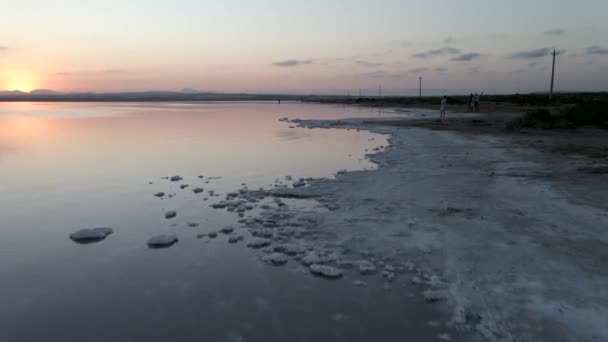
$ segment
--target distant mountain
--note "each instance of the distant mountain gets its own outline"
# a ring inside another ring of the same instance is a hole
[[[121,92],[117,93],[63,93],[45,89],[40,89],[28,93],[17,91],[8,91],[0,92],[0,101],[37,101],[41,102],[58,101],[85,102],[89,101],[122,102],[142,102],[165,101],[274,101],[281,99],[286,101],[293,100],[300,100],[304,97],[300,95],[274,94],[216,93],[209,92],[205,93],[200,92],[166,91]]]
[[[29,94],[34,95],[55,95],[62,94],[61,92],[57,92],[52,90],[46,89],[37,89],[29,92]]]
[[[17,90],[13,90],[15,91],[0,91],[0,96],[17,96],[24,95],[28,94],[28,93]]]
[[[181,90],[180,89],[180,93],[189,94],[201,93],[198,90],[190,88],[185,88]]]

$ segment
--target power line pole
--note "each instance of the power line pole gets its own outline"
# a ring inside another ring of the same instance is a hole
[[[552,67],[551,82],[550,89],[550,93],[549,98],[553,100],[554,86],[555,66],[556,60],[556,56],[560,54],[559,53],[555,48],[552,54],[553,60]]]
[[[422,97],[422,76],[420,76],[419,79],[419,96]]]

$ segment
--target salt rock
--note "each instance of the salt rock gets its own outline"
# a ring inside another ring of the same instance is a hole
[[[83,244],[92,243],[98,242],[104,240],[108,236],[113,233],[113,229],[108,227],[97,227],[99,228],[86,229],[82,229],[70,234],[70,239],[77,243]]]
[[[248,247],[256,249],[262,248],[270,245],[273,242],[269,239],[263,238],[253,238],[247,245]]]
[[[225,227],[221,229],[220,228],[220,232],[227,235],[232,233],[234,230],[234,228],[232,227]]]
[[[178,242],[178,238],[176,236],[172,235],[160,235],[152,238],[148,240],[148,244],[147,242],[149,248],[167,248]]]
[[[288,261],[288,259],[284,254],[280,253],[273,253],[262,257],[262,261],[267,264],[277,266],[285,265]]]
[[[362,274],[362,275],[375,273],[377,269],[375,265],[372,263],[368,261],[361,261],[358,266],[360,274]]]
[[[236,236],[231,236],[228,241],[230,243],[234,244],[244,240],[244,236],[240,235],[234,235]]]
[[[309,267],[309,269],[313,274],[324,278],[331,279],[336,279],[341,278],[343,274],[341,270],[337,268],[331,266],[316,264],[314,264]]]

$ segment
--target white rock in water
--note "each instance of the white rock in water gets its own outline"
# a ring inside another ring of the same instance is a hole
[[[178,238],[176,236],[172,235],[160,235],[149,239],[148,243],[148,247],[153,248],[165,248],[169,247],[178,242]]]
[[[274,233],[272,229],[264,228],[260,229],[251,229],[250,232],[253,236],[263,238],[269,238],[273,237]]]
[[[262,248],[270,245],[272,241],[270,239],[262,238],[253,238],[247,245],[248,247],[256,249]]]
[[[108,227],[97,227],[99,228],[86,229],[82,229],[74,233],[70,234],[70,239],[75,242],[83,244],[90,243],[98,242],[104,240],[108,236],[113,233],[113,229]]]
[[[325,257],[314,251],[310,251],[304,255],[301,259],[301,263],[307,266],[309,266],[315,264],[320,264],[325,263],[329,261],[329,258]]]
[[[227,235],[232,233],[235,229],[232,227],[225,227],[221,229],[220,228],[220,232]]]
[[[194,188],[192,191],[196,194],[202,193],[204,190],[203,188],[197,187],[198,188]]]
[[[165,213],[165,218],[167,219],[171,219],[177,216],[177,212],[174,210],[170,210]]]
[[[444,291],[436,290],[427,290],[423,292],[423,294],[425,301],[430,302],[435,302],[440,301],[446,298],[446,294]]]
[[[231,236],[228,241],[228,242],[233,244],[244,240],[244,236],[240,235],[235,235],[237,236]]]
[[[164,192],[159,192],[154,195],[154,196],[158,197],[162,197],[166,195],[165,194]]]
[[[367,283],[364,281],[357,280],[352,283],[357,287],[363,287],[367,286]]]
[[[172,176],[170,179],[170,181],[174,182],[181,181],[183,178],[179,176]]]
[[[278,252],[292,256],[296,255],[302,251],[302,247],[298,246],[299,245],[288,243],[283,244],[278,246],[275,246],[274,251]]]
[[[266,263],[267,264],[278,266],[284,265],[288,262],[288,258],[283,254],[279,253],[273,253],[262,257],[262,261]]]
[[[364,275],[366,274],[370,274],[375,273],[377,269],[375,265],[373,263],[366,261],[360,261],[359,264],[359,272]]]
[[[341,278],[343,274],[341,270],[337,268],[330,266],[324,265],[314,264],[309,267],[309,268],[311,272],[312,273],[318,276],[319,276],[330,279],[336,279]]]

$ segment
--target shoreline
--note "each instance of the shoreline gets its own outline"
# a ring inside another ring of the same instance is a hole
[[[314,264],[325,264],[348,270],[372,263],[374,271],[392,286],[411,290],[413,286],[440,310],[450,309],[451,319],[440,324],[451,331],[475,332],[490,341],[535,340],[564,340],[591,341],[608,337],[608,290],[603,286],[608,280],[602,260],[608,260],[608,234],[599,227],[608,226],[607,206],[601,200],[604,186],[598,186],[586,197],[578,195],[593,188],[603,174],[581,172],[581,178],[573,179],[570,174],[588,161],[571,155],[552,156],[509,135],[472,134],[414,127],[428,121],[412,120],[407,128],[396,124],[401,119],[385,119],[311,120],[291,120],[300,127],[356,129],[389,135],[389,147],[367,156],[379,165],[377,170],[339,172],[335,179],[308,180],[303,187],[271,190],[266,193],[279,201],[282,197],[315,199],[327,208],[328,212],[302,212],[282,208],[265,210],[261,215],[289,228],[296,221],[309,232],[299,236],[290,234],[288,241],[292,246],[314,246],[311,251],[297,259],[312,257]]]

